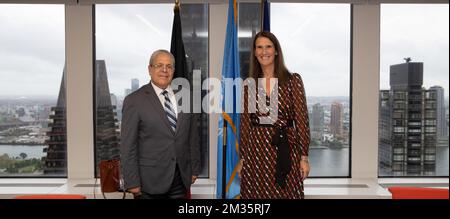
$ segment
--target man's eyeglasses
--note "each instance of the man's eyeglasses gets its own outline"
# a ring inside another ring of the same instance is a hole
[[[173,70],[173,66],[170,64],[165,65],[161,63],[157,64],[152,65],[152,67],[154,67],[156,69],[163,69],[164,67],[168,70],[171,71]]]

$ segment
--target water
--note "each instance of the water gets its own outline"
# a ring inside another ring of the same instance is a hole
[[[349,159],[350,152],[349,148],[334,149],[310,148],[309,156],[311,168],[310,176],[317,177],[331,176],[338,177],[346,177],[350,176]],[[22,152],[27,154],[27,159],[34,158],[40,159],[46,155],[43,151],[44,145],[31,146],[23,145],[0,145],[0,156],[6,152],[11,157],[19,157]],[[436,163],[437,162],[435,176],[449,176],[449,147],[437,147]],[[381,175],[386,176],[391,174],[387,171],[381,173]]]
[[[436,175],[441,176],[449,176],[449,147],[437,147],[436,156]]]
[[[349,148],[335,149],[310,148],[309,155],[310,165],[311,169],[310,176],[315,177],[330,176],[334,176],[347,177],[350,175],[349,168]]]
[[[9,157],[20,157],[21,152],[22,153],[26,153],[27,155],[26,159],[30,159],[35,158],[40,159],[47,154],[43,152],[43,148],[47,146],[41,145],[32,146],[26,145],[0,145],[0,157],[4,154],[8,154]]]
[[[336,176],[347,177],[350,175],[349,171],[349,148],[335,149],[330,149],[310,148],[309,157],[310,161],[311,171],[310,176],[317,177],[332,176]],[[425,174],[428,176],[449,176],[449,147],[437,147],[436,156],[436,170],[430,173]],[[389,170],[381,169],[379,174],[382,176],[392,176],[392,174]],[[408,176],[412,176],[409,173]]]

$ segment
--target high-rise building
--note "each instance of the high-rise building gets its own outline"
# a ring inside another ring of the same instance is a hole
[[[445,139],[447,136],[446,112],[444,94],[444,89],[440,86],[434,86],[429,89],[431,90],[435,90],[436,92],[437,97],[436,106],[436,118],[437,132],[436,132],[438,140],[441,139]]]
[[[105,62],[104,60],[97,60],[96,63],[96,132],[95,140],[96,140],[95,148],[96,146],[96,167],[98,167],[99,162],[102,160],[106,160],[120,157],[118,123],[116,112],[116,106],[112,105],[110,92],[109,90],[107,74]]]
[[[67,149],[66,130],[67,130],[66,121],[66,68],[64,67],[59,93],[56,106],[51,108],[51,112],[49,116],[49,120],[48,127],[51,129],[46,134],[48,138],[45,143],[45,144],[49,146],[44,148],[43,151],[46,155],[42,159],[44,165],[43,170],[44,174],[48,176],[51,175],[61,176],[67,173]]]
[[[446,131],[447,129],[446,135],[448,139],[449,135],[449,107],[450,106],[446,105],[446,112],[445,110],[446,114],[445,116],[446,118]],[[448,104],[448,99],[447,102]]]
[[[106,68],[104,60],[97,60],[96,63],[96,113],[96,161],[97,167],[100,160],[106,159],[110,159],[119,157],[119,137],[115,106],[112,105],[109,90]],[[44,174],[49,175],[63,175],[67,173],[67,151],[66,132],[67,128],[66,123],[66,90],[65,86],[66,76],[66,69],[64,69],[58,98],[57,105],[51,109],[53,113],[49,116],[51,121],[48,125],[52,130],[46,133],[49,138],[45,143],[49,146],[43,149],[48,154],[43,158],[44,164]]]
[[[380,165],[383,165],[389,168],[392,167],[393,159],[393,150],[391,144],[391,139],[393,135],[392,132],[392,127],[391,125],[392,121],[391,117],[390,94],[390,90],[380,90],[379,101],[379,121],[378,125],[379,129],[379,151],[378,149]],[[399,140],[404,141],[403,137],[397,137]]]
[[[111,99],[111,104],[112,106],[116,106],[117,109],[118,101],[117,96],[115,94],[111,93],[110,95]]]
[[[331,135],[332,133],[334,137],[337,138],[342,136],[343,126],[343,106],[341,103],[334,101],[331,105],[330,125],[330,129]]]
[[[139,89],[139,80],[135,78],[134,78],[132,79],[131,80],[131,92],[133,92]]]
[[[323,133],[324,129],[324,107],[319,103],[317,103],[313,105],[312,113],[311,114],[312,121],[311,122],[311,132],[312,138],[318,140],[322,140]]]
[[[128,96],[131,92],[131,89],[127,88],[124,90],[124,97]]]
[[[436,107],[437,99],[436,90],[427,90],[422,88],[423,78],[423,63],[417,62],[411,62],[408,58],[405,63],[390,66],[390,90],[380,90],[379,139],[379,155],[380,163],[391,168],[394,174],[398,173],[426,174],[434,171],[436,160]]]

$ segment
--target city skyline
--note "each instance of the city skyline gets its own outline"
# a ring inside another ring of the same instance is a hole
[[[342,152],[345,153],[345,149],[349,147],[348,137],[348,127],[344,127],[346,123],[349,124],[349,119],[348,115],[350,106],[348,97],[344,97],[341,99],[334,97],[319,98],[315,99],[310,97],[309,99],[312,104],[308,104],[308,110],[316,104],[321,103],[320,107],[322,108],[323,112],[322,117],[323,121],[322,130],[317,130],[323,135],[316,138],[312,137],[311,149],[317,149],[321,150],[326,149],[334,149],[332,150],[342,149]],[[97,61],[97,63],[102,63],[100,69],[97,64],[97,72],[100,72],[98,79],[99,80],[97,93],[100,89],[101,104],[111,105],[110,100],[114,98],[114,96],[109,95],[105,63],[101,61]],[[26,107],[19,102],[19,108],[13,103],[14,113],[26,115],[30,110],[28,108],[32,109],[39,105],[28,104]],[[14,162],[20,162],[28,156],[29,152],[19,154],[21,155],[19,156],[7,158],[10,159],[17,160]],[[338,120],[337,124],[338,124],[340,131],[333,133],[333,121]],[[344,169],[339,169],[340,174],[345,174],[347,168],[344,161],[342,164]],[[337,113],[333,116],[333,105],[339,108]],[[317,176],[326,175],[326,170],[321,170]],[[0,114],[6,108],[0,103]],[[114,144],[114,140],[110,142],[106,141],[102,141],[106,144]],[[111,124],[108,121],[101,121],[100,124]],[[108,137],[109,135],[101,134],[97,136],[97,142],[99,136]],[[116,116],[101,116],[100,118],[107,118],[105,117],[112,118]],[[98,107],[96,109],[104,113],[107,111],[101,109]],[[11,143],[6,142],[6,147],[10,147]],[[20,148],[26,143],[18,144]],[[64,90],[61,82],[61,90]],[[7,106],[9,112],[10,105]],[[5,142],[0,142],[3,146]],[[104,129],[107,130],[116,130],[114,129]],[[27,126],[22,128],[26,130]],[[97,127],[98,129],[102,129],[102,127]],[[35,143],[32,145],[41,145]],[[311,127],[314,122],[310,123]],[[0,152],[2,149],[0,144],[0,146]],[[5,156],[0,154],[0,156],[6,157]],[[2,134],[0,131],[0,138]],[[340,156],[347,156],[344,154]],[[38,104],[38,102],[33,103]],[[18,109],[23,109],[18,111]]]

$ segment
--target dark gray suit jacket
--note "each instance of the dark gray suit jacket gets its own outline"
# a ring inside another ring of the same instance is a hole
[[[122,172],[126,189],[140,186],[142,191],[152,194],[161,194],[165,193],[169,190],[173,180],[176,164],[178,164],[183,182],[188,190],[191,185],[191,176],[200,174],[200,145],[196,118],[195,114],[182,113],[178,113],[176,133],[172,130],[161,103],[155,91],[150,83],[149,83],[126,97],[123,104],[123,113],[121,129],[121,158]]]

